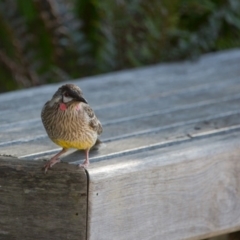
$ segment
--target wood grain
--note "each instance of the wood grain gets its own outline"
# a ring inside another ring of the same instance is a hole
[[[223,122],[223,119],[228,118],[228,121],[225,121],[225,124],[221,124],[222,128],[228,126],[234,122],[239,125],[240,121],[239,115],[240,111],[238,102],[238,98],[226,101],[222,101],[205,105],[200,103],[189,108],[184,108],[168,112],[158,112],[153,115],[147,115],[131,120],[112,123],[111,125],[105,126],[103,121],[104,131],[101,137],[103,141],[116,140],[123,138],[130,138],[146,132],[146,138],[148,133],[157,133],[162,134],[159,130],[171,129],[177,126],[182,126],[190,124],[197,124],[199,129],[198,132],[204,132],[206,128],[204,127],[212,125],[213,128],[217,127],[220,128],[219,122]],[[46,135],[44,130],[42,128],[42,132],[44,135],[39,137],[35,135],[38,131],[30,128],[22,129],[20,133],[17,125],[16,128],[8,131],[3,129],[1,134],[2,139],[13,138],[16,136],[22,135],[22,139],[8,142],[0,144],[0,153],[9,155],[10,151],[12,155],[20,157],[30,154],[56,149],[59,148],[53,143],[52,143]],[[170,130],[169,133],[166,137],[171,138],[172,134]],[[195,126],[193,126],[191,131],[193,131]],[[203,124],[204,122],[209,124]],[[29,133],[31,134],[29,139]]]
[[[89,240],[101,239],[108,240],[114,239],[119,240],[131,239],[146,240],[157,240],[162,239],[167,240],[202,239],[222,234],[236,230],[240,225],[240,180],[239,176],[240,166],[239,158],[240,154],[240,142],[239,131],[190,142],[166,148],[118,158],[110,160],[93,163],[89,169],[90,182],[89,189],[89,224]]]
[[[35,239],[39,240],[43,239],[52,240],[64,240],[68,239],[73,240],[86,240],[87,191],[87,178],[84,171],[68,164],[57,164],[48,174],[44,174],[41,168],[43,162],[29,161],[23,161],[11,158],[6,158],[0,157],[0,239],[9,240],[18,239],[31,240]]]

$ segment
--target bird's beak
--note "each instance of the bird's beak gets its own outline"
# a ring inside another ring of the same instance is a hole
[[[75,100],[86,103],[87,105],[88,103],[85,98],[82,97],[82,96],[78,96],[74,98],[77,99]]]
[[[77,101],[86,103],[87,105],[88,103],[85,98],[84,98],[79,94],[75,93],[77,92],[71,91],[69,93],[72,98]]]

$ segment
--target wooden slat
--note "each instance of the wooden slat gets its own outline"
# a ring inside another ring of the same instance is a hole
[[[233,94],[223,87],[222,92],[216,91],[218,95],[209,94],[209,92],[194,92],[197,95],[192,96],[193,93],[188,94],[189,97],[185,97],[186,95],[175,96],[169,97],[166,99],[149,100],[146,102],[140,102],[121,107],[121,111],[115,111],[115,109],[107,109],[101,112],[96,111],[100,118],[105,129],[103,136],[109,138],[112,134],[109,133],[109,129],[105,126],[111,125],[118,124],[122,122],[131,121],[135,119],[142,119],[147,116],[151,117],[158,117],[158,115],[173,114],[177,110],[182,111],[194,109],[198,107],[202,107],[206,108],[210,105],[218,103],[228,104],[231,105],[231,101],[235,101],[235,105],[240,97],[240,94]],[[39,118],[36,120],[31,120],[31,119],[27,122],[22,122],[11,124],[6,125],[4,124],[0,126],[0,150],[2,145],[5,145],[12,141],[16,142],[22,139],[27,140],[25,139],[37,138],[46,135],[41,122]],[[202,100],[201,102],[199,98],[194,96],[201,95]],[[233,89],[239,90],[236,85]],[[212,114],[217,114],[214,110]],[[230,85],[232,89],[232,85]]]
[[[36,239],[61,240],[71,239],[72,240],[86,240],[87,197],[87,177],[83,170],[67,164],[59,164],[52,170],[50,174],[43,174],[42,169],[42,162],[32,161],[23,161],[16,159],[0,157],[0,239],[7,240],[19,239],[30,240]]]
[[[117,140],[108,142],[101,148],[97,151],[91,151],[90,156],[90,160],[91,162],[109,158],[121,154],[129,154],[137,150],[141,149],[145,149],[147,150],[149,146],[159,146],[157,147],[167,146],[179,141],[180,140],[192,139],[192,138],[205,135],[206,137],[210,134],[221,134],[221,132],[224,132],[229,129],[240,129],[240,124],[239,120],[240,114],[232,119],[232,116],[227,116],[223,118],[216,118],[207,121],[205,120],[201,122],[183,123],[179,125],[172,126],[155,129],[154,131],[150,132],[143,132],[138,134],[134,136],[131,135],[126,138],[121,138]],[[47,145],[44,147],[48,147],[49,152],[43,151],[35,152],[29,155],[22,155],[21,158],[26,159],[48,159],[51,155],[56,153],[59,149],[52,150],[52,148]],[[66,155],[66,157],[62,157],[62,161],[73,162],[79,164],[86,156],[80,151],[75,151],[73,154],[70,150]],[[29,147],[33,149],[37,149],[38,147],[43,145],[40,140],[36,141],[35,145],[29,145],[29,143],[22,144],[22,154],[25,154]],[[10,149],[13,151],[15,150],[12,148]]]
[[[203,105],[192,105],[196,108],[189,108],[178,110],[168,113],[159,112],[153,116],[147,116],[131,121],[125,121],[120,124],[118,122],[107,126],[102,136],[103,140],[111,139],[115,140],[123,138],[130,138],[133,136],[137,136],[142,133],[146,133],[145,138],[149,138],[148,133],[161,134],[161,130],[166,130],[170,132],[165,134],[165,138],[169,138],[173,136],[171,128],[178,126],[182,128],[181,134],[187,130],[182,126],[190,124],[191,125],[187,132],[194,128],[196,124],[201,124],[201,122],[207,121],[213,119],[213,121],[219,121],[226,116],[230,116],[224,127],[225,127],[232,123],[239,124],[240,122],[238,115],[240,111],[238,102],[234,99],[229,101],[224,101],[219,103]],[[37,132],[30,129],[21,133],[26,135],[23,139],[15,144],[0,145],[1,153],[4,154],[9,154],[17,156],[24,156],[30,154],[56,149],[58,147],[49,140],[47,136],[36,138],[36,136],[30,137]],[[6,131],[5,136],[2,132],[2,138],[11,137],[11,132]],[[141,146],[139,141],[134,141],[135,145],[135,148]],[[31,134],[28,142],[28,131]],[[212,127],[216,127],[218,123],[214,123]],[[198,130],[202,132],[206,129],[202,128]],[[111,145],[105,149],[111,149]],[[159,138],[154,140],[158,143]],[[125,146],[121,144],[123,150]],[[175,138],[179,137],[174,134]],[[230,122],[230,118],[234,118]]]
[[[221,135],[177,145],[166,148],[150,151],[146,151],[141,153],[93,163],[89,169],[90,180],[89,191],[90,204],[88,223],[89,239],[109,240],[116,239],[121,240],[130,239],[147,240],[145,239],[160,240],[201,239],[240,229],[240,191],[239,187],[240,181],[239,177],[240,165],[239,159],[240,151],[240,139],[239,132]]]

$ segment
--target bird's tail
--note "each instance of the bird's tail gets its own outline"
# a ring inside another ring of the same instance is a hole
[[[91,149],[92,150],[98,150],[102,147],[106,145],[98,138],[95,143]]]

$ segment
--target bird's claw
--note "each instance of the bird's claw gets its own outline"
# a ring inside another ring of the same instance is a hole
[[[44,173],[46,174],[49,168],[53,168],[51,167],[56,164],[56,163],[60,161],[59,159],[52,159],[46,163],[43,167]]]
[[[78,165],[78,167],[86,169],[89,165],[89,163],[88,162],[84,162],[84,163]]]
[[[48,161],[43,167],[44,173],[46,174],[48,170],[48,169],[52,167],[50,163],[50,161]]]

